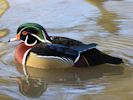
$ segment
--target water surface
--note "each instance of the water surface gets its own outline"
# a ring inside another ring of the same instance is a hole
[[[133,27],[133,1],[131,0],[53,0],[55,1],[47,0],[0,0],[0,99],[4,99],[27,100],[35,98],[38,100],[96,100],[133,100],[133,86],[132,88],[133,80]],[[98,48],[104,52],[111,55],[123,58],[124,60],[124,64],[118,65],[109,65],[107,64],[94,67],[86,68],[80,68],[58,69],[46,69],[44,70],[32,68],[27,68],[26,73],[22,67],[22,66],[14,65],[13,54],[15,48],[18,43],[7,43],[8,39],[15,36],[17,28],[21,24],[26,22],[34,22],[38,23],[42,25],[46,28],[50,35],[64,36],[79,40],[88,43],[94,42],[99,44]]]

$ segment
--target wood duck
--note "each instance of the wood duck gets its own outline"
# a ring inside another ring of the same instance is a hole
[[[22,40],[22,42],[16,47],[15,54],[15,60],[20,64],[22,64],[28,66],[40,68],[59,67],[66,67],[71,66],[80,67],[93,66],[106,63],[113,64],[119,64],[123,62],[121,58],[113,57],[109,55],[105,54],[97,49],[96,48],[97,44],[96,43],[84,44],[84,43],[77,40],[72,39],[64,37],[54,36],[49,36],[46,31],[41,25],[34,23],[26,23],[21,25],[20,25],[17,31],[17,33],[16,37],[9,40],[9,42]]]

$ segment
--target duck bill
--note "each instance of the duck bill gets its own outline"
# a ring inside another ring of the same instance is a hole
[[[14,38],[9,39],[8,43],[9,42],[19,41],[20,39],[20,34],[18,33],[15,38]]]
[[[10,42],[19,41],[17,38],[12,38],[7,42]]]

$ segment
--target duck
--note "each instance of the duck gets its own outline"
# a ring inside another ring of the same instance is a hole
[[[45,28],[39,24],[35,23],[25,23],[21,25],[20,25],[17,30],[17,34],[15,38],[13,38],[9,39],[9,42],[20,41],[21,39],[21,41],[16,47],[14,57],[16,62],[23,65],[38,68],[43,68],[41,69],[48,68],[62,68],[67,67],[83,67],[94,66],[102,64],[107,64],[105,63],[112,64],[119,64],[123,63],[123,60],[121,58],[115,57],[112,56],[104,53],[96,48],[96,46],[99,44],[94,43],[86,44],[78,40],[73,39],[65,37],[57,36],[49,36]]]

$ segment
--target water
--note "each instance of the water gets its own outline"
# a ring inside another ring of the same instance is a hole
[[[42,1],[44,0],[0,0],[0,64],[0,100],[8,100],[12,99],[19,100],[26,100],[34,98],[40,100],[133,100],[133,89],[132,85],[133,81],[133,28],[133,1],[131,0],[53,0],[55,1],[48,0]],[[26,22],[35,22],[40,24],[44,26],[48,31],[50,35],[55,35],[64,36],[79,40],[88,43],[95,42],[99,44],[98,48],[103,51],[111,55],[123,58],[124,60],[124,64],[118,65],[109,65],[107,64],[89,68],[80,68],[58,69],[50,69],[44,70],[32,68],[28,68],[26,74],[31,77],[26,77],[21,66],[15,65],[13,59],[13,54],[15,47],[18,43],[7,43],[8,39],[15,36],[17,28],[21,24]]]

